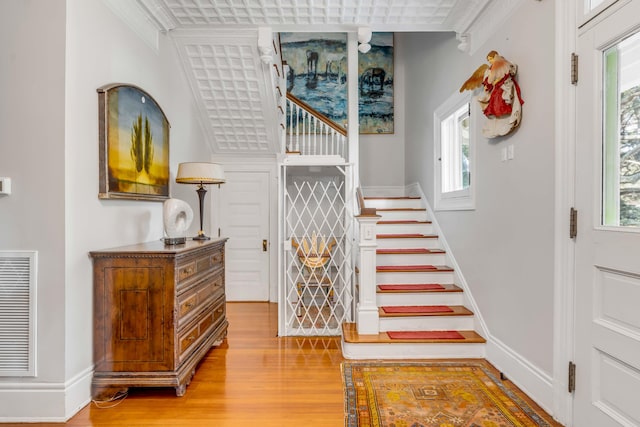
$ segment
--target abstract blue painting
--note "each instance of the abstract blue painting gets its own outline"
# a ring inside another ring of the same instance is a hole
[[[288,84],[287,91],[306,103],[318,112],[322,114],[339,126],[346,127],[347,119],[347,37],[346,33],[280,33],[280,39],[282,56],[289,66]]]
[[[393,33],[373,33],[371,41],[371,50],[364,54],[359,52],[359,124],[360,134],[394,134],[394,97],[393,93],[394,81]]]

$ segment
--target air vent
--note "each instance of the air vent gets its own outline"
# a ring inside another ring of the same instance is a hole
[[[32,251],[16,252],[8,252],[0,251],[0,377],[27,376],[35,376],[35,307],[36,269],[37,253]]]

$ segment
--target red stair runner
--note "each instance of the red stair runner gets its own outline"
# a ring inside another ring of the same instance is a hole
[[[404,234],[380,234],[376,235],[377,239],[394,238],[417,238],[428,237],[427,235],[416,233],[406,233]]]
[[[463,335],[456,331],[390,331],[386,334],[392,339],[464,339]]]
[[[395,290],[399,291],[410,290],[440,290],[445,289],[443,285],[437,284],[382,284],[377,286],[384,291],[390,291]]]
[[[444,313],[448,313],[453,312],[453,309],[448,306],[439,306],[385,306],[381,307],[384,311],[386,313],[390,314],[394,313],[413,314]]]

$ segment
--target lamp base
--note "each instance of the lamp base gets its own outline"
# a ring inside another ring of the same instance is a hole
[[[205,235],[203,230],[201,230],[197,233],[199,234],[195,237],[193,237],[193,240],[210,240],[210,237],[209,237]]]

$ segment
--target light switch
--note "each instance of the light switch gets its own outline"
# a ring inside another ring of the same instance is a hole
[[[511,160],[514,159],[514,145],[512,144],[507,147],[507,159]]]
[[[502,147],[501,150],[501,161],[507,161],[507,149],[506,147]]]
[[[11,194],[11,178],[5,177],[0,177],[0,194],[4,194],[8,195]]]

